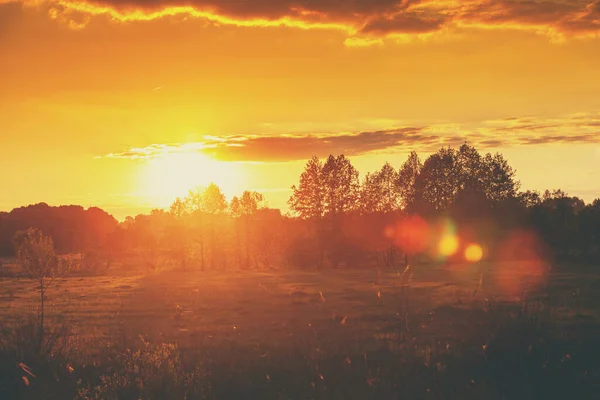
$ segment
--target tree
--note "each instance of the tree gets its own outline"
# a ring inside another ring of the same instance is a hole
[[[15,234],[14,240],[15,252],[17,257],[17,261],[23,271],[27,273],[30,278],[34,279],[39,283],[40,303],[39,337],[37,347],[38,353],[42,348],[44,341],[45,323],[44,319],[45,305],[45,294],[54,281],[65,269],[65,265],[60,262],[54,251],[54,245],[51,237],[44,236],[41,231],[35,228],[30,228],[25,231],[20,231]]]
[[[359,174],[348,158],[347,159],[343,154],[336,157],[330,155],[322,168],[325,205],[324,213],[330,215],[332,219],[343,213],[356,210],[358,203],[360,187]]]
[[[485,172],[484,181],[485,193],[489,200],[496,202],[515,198],[520,187],[520,182],[516,178],[516,172],[508,163],[501,154],[497,153],[493,155],[487,153],[483,160]]]
[[[187,266],[187,261],[189,242],[188,235],[184,218],[188,215],[188,209],[185,199],[177,198],[171,206],[169,213],[171,217],[171,223],[168,227],[167,235],[169,239],[169,243],[171,248],[179,262],[180,265],[184,270]],[[155,253],[155,244],[151,243],[150,253],[153,257]],[[151,262],[152,267],[154,267],[154,259]]]
[[[245,225],[245,237],[246,259],[246,268],[250,268],[250,226],[251,218],[254,216],[258,209],[258,204],[263,201],[263,197],[260,193],[252,191],[244,191],[241,198],[240,202],[240,208],[241,214],[244,219]]]
[[[234,196],[230,202],[229,207],[230,211],[230,215],[233,217],[235,226],[236,256],[238,265],[241,265],[241,257],[240,222],[240,218],[242,214],[240,202],[238,197]]]
[[[377,224],[383,222],[382,231],[385,231],[386,225],[390,225],[390,218],[389,214],[399,212],[402,206],[399,182],[399,174],[389,163],[385,163],[380,170],[366,176],[361,187],[361,210],[363,214],[370,215],[371,223]],[[388,249],[384,250],[383,255],[388,265],[393,265],[395,254],[395,247],[393,237],[386,238],[389,242]]]
[[[319,266],[323,266],[324,255],[323,238],[324,240],[323,223],[323,218],[325,211],[325,191],[323,175],[323,165],[317,156],[313,156],[307,163],[303,172],[300,177],[300,181],[298,186],[292,186],[293,193],[288,202],[292,211],[302,219],[311,221],[316,233],[317,243],[319,255]]]
[[[542,198],[542,202],[540,208],[541,213],[538,213],[535,221],[546,241],[555,251],[557,255],[563,257],[570,256],[570,253],[578,247],[578,239],[580,220],[579,216],[585,208],[585,203],[580,199],[576,197],[570,197],[563,190],[558,190],[550,191],[546,190]]]
[[[187,207],[186,202],[182,199],[178,197],[171,205],[169,211],[171,215],[178,219],[180,219],[184,217],[187,213]]]
[[[206,210],[204,199],[205,189],[197,188],[194,190],[190,190],[185,200],[187,205],[187,208],[190,214],[190,223],[192,236],[200,248],[200,253],[201,271],[204,271],[205,267],[205,240],[206,230],[205,228],[206,220],[205,216]]]
[[[379,188],[376,174],[372,173],[367,173],[364,178],[361,187],[360,195],[359,199],[360,209],[361,213],[366,215],[372,213],[372,211],[377,209],[379,205]]]
[[[285,239],[282,231],[284,222],[280,210],[276,209],[262,208],[257,210],[254,216],[254,224],[256,227],[255,233],[256,253],[257,257],[265,268],[270,268],[273,257],[281,254],[283,240]]]
[[[224,212],[227,208],[227,202],[225,197],[220,188],[214,183],[210,183],[203,193],[202,200],[203,207],[206,212],[213,215],[220,214]]]
[[[401,206],[401,197],[398,183],[399,179],[399,174],[389,163],[385,163],[381,169],[372,174],[367,174],[363,182],[361,189],[360,201],[362,211],[367,213],[372,212],[377,212],[388,213],[400,210]]]
[[[527,190],[527,191],[519,193],[517,197],[518,197],[519,200],[525,207],[530,208],[535,206],[539,206],[541,203],[541,197],[539,192],[535,191]]]
[[[460,191],[465,191],[471,194],[476,193],[480,194],[485,192],[485,187],[487,179],[487,173],[483,159],[479,153],[474,147],[464,143],[455,153],[455,160],[458,176],[456,192],[457,196]]]
[[[421,213],[428,213],[434,210],[438,212],[446,210],[453,202],[457,194],[460,185],[461,171],[458,162],[455,150],[450,148],[442,148],[438,152],[433,154],[426,159],[420,172],[415,182],[415,205],[420,209]]]
[[[402,208],[408,209],[415,204],[415,184],[423,166],[416,152],[412,151],[408,158],[401,167],[398,173],[398,180],[397,184]]]
[[[323,217],[325,209],[325,194],[322,170],[324,166],[318,158],[314,155],[307,163],[303,172],[300,177],[300,181],[298,186],[292,186],[293,193],[288,202],[290,209],[303,219],[319,219]]]
[[[211,249],[210,259],[211,267],[214,268],[216,259],[217,252],[215,232],[215,220],[217,216],[223,213],[227,210],[227,203],[224,195],[216,184],[210,183],[203,193],[202,202],[204,211],[208,214],[209,225],[209,229],[210,251]]]

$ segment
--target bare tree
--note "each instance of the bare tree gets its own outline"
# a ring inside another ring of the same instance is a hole
[[[35,279],[39,284],[40,304],[39,335],[37,347],[37,351],[40,351],[44,342],[45,322],[45,296],[46,292],[60,274],[66,270],[66,264],[60,262],[55,253],[52,237],[44,236],[40,230],[34,228],[30,228],[25,231],[20,231],[15,234],[14,241],[16,255],[18,263],[23,270],[28,274],[30,278]]]

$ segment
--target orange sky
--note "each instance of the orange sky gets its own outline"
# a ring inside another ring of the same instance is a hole
[[[189,187],[215,180],[229,196],[246,189],[262,190],[271,206],[283,207],[307,157],[345,152],[364,175],[388,161],[398,167],[412,149],[425,156],[443,145],[455,145],[467,140],[483,151],[501,151],[516,169],[525,189],[561,188],[588,201],[600,196],[600,127],[600,2],[589,0],[553,1],[357,0],[342,2],[331,0],[180,0],[28,1],[0,1],[0,169],[3,183],[0,195],[0,211],[39,201],[101,206],[119,218],[163,206]]]

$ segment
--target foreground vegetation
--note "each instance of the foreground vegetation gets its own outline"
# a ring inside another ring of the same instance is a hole
[[[561,267],[517,275],[518,264],[416,265],[407,271],[389,269],[304,271],[280,270],[232,272],[224,273],[159,269],[147,275],[115,270],[107,276],[58,278],[48,292],[46,320],[52,321],[48,329],[46,352],[35,352],[35,323],[27,319],[38,304],[33,282],[15,274],[3,277],[0,289],[2,334],[0,398],[96,398],[100,399],[225,398],[305,399],[314,398],[490,398],[595,398],[600,392],[599,273],[592,268]]]

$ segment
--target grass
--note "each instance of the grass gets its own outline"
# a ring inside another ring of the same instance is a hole
[[[179,398],[262,398],[266,399],[359,398],[558,398],[563,395],[578,398],[595,398],[600,370],[599,314],[600,310],[600,272],[592,268],[535,270],[512,263],[503,265],[476,264],[447,266],[414,266],[407,274],[401,270],[249,271],[229,273],[162,271],[144,275],[119,275],[63,278],[47,291],[49,314],[71,323],[78,334],[78,349],[69,361],[76,374],[65,373],[62,378],[89,395],[111,389],[125,398],[165,398],[159,388],[144,394],[115,390],[115,382],[156,382],[136,375],[149,359],[170,360],[169,375],[176,371],[188,378],[177,380]],[[16,326],[35,308],[37,298],[32,280],[5,276],[0,283],[0,317],[5,327]],[[188,391],[192,372],[195,366],[202,366],[202,391]],[[150,374],[167,373],[160,369]]]

